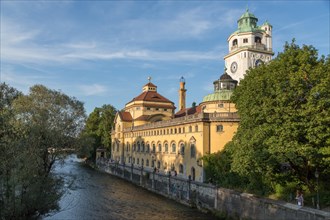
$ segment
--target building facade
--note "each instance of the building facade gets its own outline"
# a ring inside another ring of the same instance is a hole
[[[185,82],[182,76],[179,86],[179,110],[175,113],[175,104],[157,92],[157,86],[152,83],[150,77],[148,83],[142,87],[142,92],[125,105],[124,109],[116,114],[111,135],[112,139],[112,146],[111,159],[127,165],[140,166],[147,170],[168,173],[201,182],[205,181],[202,158],[205,155],[221,151],[234,135],[239,125],[239,118],[234,104],[230,102],[230,98],[240,79],[244,77],[245,72],[248,68],[256,66],[259,58],[263,62],[269,61],[272,55],[271,46],[271,25],[266,23],[260,27],[256,26],[257,18],[247,11],[238,21],[238,31],[234,32],[228,39],[229,53],[225,58],[226,64],[237,66],[224,71],[220,78],[214,81],[214,92],[205,96],[199,105],[187,108],[185,103],[186,95]],[[242,43],[247,36],[250,42],[255,42],[250,44]],[[237,42],[236,48],[232,48],[233,42]],[[244,53],[248,53],[245,58]]]

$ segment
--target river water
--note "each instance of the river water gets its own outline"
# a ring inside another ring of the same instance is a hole
[[[61,209],[57,212],[53,212],[42,218],[46,220],[67,220],[75,219],[79,220],[104,219],[114,220],[118,219],[136,219],[147,220],[152,219],[163,220],[208,219],[215,219],[214,216],[199,212],[198,210],[187,207],[176,202],[158,195],[152,193],[140,187],[134,185],[117,177],[97,171],[84,164],[74,155],[69,155],[62,166],[58,164],[54,172],[64,178],[64,193],[59,203]]]

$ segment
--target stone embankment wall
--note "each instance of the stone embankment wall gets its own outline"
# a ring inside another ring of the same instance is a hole
[[[263,198],[259,198],[253,195],[245,193],[241,193],[231,190],[217,187],[213,185],[193,181],[180,178],[175,176],[167,175],[149,170],[142,167],[138,168],[131,166],[126,166],[121,164],[98,160],[97,164],[98,168],[110,174],[120,177],[149,190],[187,205],[194,206],[200,209],[217,213],[222,216],[236,219],[267,220],[273,219],[280,220],[330,220],[330,213],[323,211],[300,206],[289,203]]]

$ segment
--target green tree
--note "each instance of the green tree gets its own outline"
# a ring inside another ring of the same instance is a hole
[[[7,85],[1,84],[1,124],[2,128],[0,134],[1,159],[0,166],[0,219],[25,219],[37,214],[42,214],[47,212],[51,209],[58,209],[57,202],[60,196],[61,180],[54,177],[51,173],[55,160],[62,158],[64,149],[75,147],[77,138],[84,125],[85,117],[83,104],[75,99],[68,96],[60,92],[48,89],[41,85],[31,86],[29,95],[23,95]]]
[[[111,130],[113,123],[115,115],[117,111],[113,106],[109,105],[104,105],[99,108],[95,108],[93,112],[88,116],[86,123],[85,128],[83,132],[82,137],[84,140],[88,140],[88,144],[81,145],[81,156],[86,156],[94,160],[95,158],[96,149],[100,147],[104,147],[108,150],[110,154],[111,140]]]
[[[320,177],[323,182],[329,181],[330,167],[329,159],[330,153],[330,68],[329,58],[322,57],[318,58],[317,50],[311,46],[305,46],[301,48],[293,42],[290,44],[286,44],[282,53],[268,64],[249,70],[234,92],[232,99],[235,103],[240,116],[240,125],[231,143],[228,147],[228,151],[232,154],[232,171],[249,178],[250,183],[257,180],[263,185],[251,187],[259,190],[263,193],[269,192],[268,185],[274,190],[276,184],[284,185],[290,182],[295,182],[311,192],[315,191],[315,178],[314,173],[316,169],[321,173]],[[286,172],[284,168],[290,168]]]

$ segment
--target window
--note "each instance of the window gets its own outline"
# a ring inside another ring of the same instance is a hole
[[[225,104],[222,103],[218,104],[219,109],[220,108],[223,108],[225,106],[223,105]]]
[[[175,169],[175,167],[173,163],[171,165],[171,171],[174,171]]]
[[[196,125],[195,128],[195,132],[198,132],[198,125]]]
[[[160,143],[158,145],[158,152],[162,153],[160,152],[162,152],[162,147]]]
[[[185,150],[185,146],[184,143],[181,143],[180,146],[180,154],[183,155],[184,155]]]
[[[183,165],[181,163],[179,166],[179,173],[183,174]]]
[[[216,128],[217,133],[218,132],[222,132],[223,130],[223,125],[217,125]]]
[[[190,148],[191,158],[196,158],[196,149],[195,144],[192,143]]]
[[[154,167],[155,166],[154,161],[153,159],[151,162],[151,167]]]
[[[137,145],[137,152],[141,151],[140,150],[140,142],[138,142]]]
[[[237,44],[237,39],[235,39],[234,41],[233,39],[232,46],[236,46]]]
[[[255,38],[255,43],[261,43],[261,38],[257,36]]]
[[[156,149],[156,147],[154,143],[152,146],[152,153],[155,153]]]
[[[167,109],[164,109],[164,111],[167,111]]]
[[[142,144],[141,152],[144,152],[145,150],[145,145],[143,141]]]
[[[147,110],[151,110],[151,108],[149,107],[147,107]]]
[[[157,111],[160,109],[158,108],[154,109]]]
[[[144,166],[144,159],[141,159],[141,166]]]
[[[157,163],[157,168],[160,169],[160,164],[161,164],[159,160]]]
[[[131,163],[131,157],[128,158],[128,163]]]
[[[137,164],[139,164],[139,158],[137,158]]]
[[[189,126],[189,132],[192,132],[192,126]]]
[[[126,150],[128,153],[130,150],[130,146],[128,142],[127,141]]]
[[[177,132],[177,128],[175,128],[174,131],[175,135]]]
[[[172,143],[172,153],[175,153],[176,151],[176,144],[174,143]]]
[[[248,43],[248,39],[246,38],[244,38],[243,41],[243,43]]]
[[[136,107],[136,110],[140,110],[140,107]]]
[[[133,158],[132,162],[134,165],[135,161],[135,158]]]
[[[165,146],[165,152],[168,153],[168,143],[165,143],[164,148]]]
[[[167,169],[167,162],[165,162],[164,167],[164,169]]]
[[[179,128],[178,131],[178,133],[181,133],[181,128]]]
[[[150,150],[150,146],[151,145],[147,144],[146,152],[149,152]]]
[[[149,160],[147,158],[146,162],[146,166],[149,166]]]
[[[133,147],[133,151],[137,150],[136,149],[136,144],[134,142]]]

